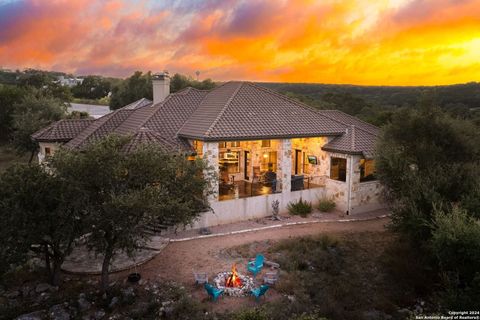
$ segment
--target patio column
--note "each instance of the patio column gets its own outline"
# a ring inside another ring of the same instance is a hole
[[[291,192],[291,181],[292,159],[292,148],[290,139],[280,139],[279,142],[277,161],[277,177],[281,183],[277,183],[277,192],[281,191],[282,193]]]
[[[209,170],[205,170],[204,176],[210,179],[210,184],[212,192],[209,196],[209,201],[218,201],[219,195],[219,158],[218,160],[219,154],[219,147],[218,142],[203,142],[203,156],[206,161]]]

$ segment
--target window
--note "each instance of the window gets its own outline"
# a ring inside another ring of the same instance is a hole
[[[51,154],[51,148],[49,147],[45,147],[45,154],[46,156],[50,156]]]
[[[262,144],[261,146],[265,148],[267,147],[271,147],[271,140],[262,140]]]
[[[331,158],[330,173],[330,179],[346,182],[346,172],[347,160],[343,158],[338,158],[333,157]]]
[[[231,147],[240,147],[240,141],[233,141],[230,143]]]
[[[275,151],[271,152],[265,152],[262,154],[261,161],[261,171],[271,171],[276,172],[277,168],[277,153],[278,152]]]
[[[360,182],[364,182],[376,180],[375,171],[375,161],[371,159],[360,159]]]
[[[219,142],[219,148],[226,148],[226,142]]]
[[[201,157],[203,154],[203,142],[198,140],[194,140],[193,143],[193,147],[195,151],[197,156]]]

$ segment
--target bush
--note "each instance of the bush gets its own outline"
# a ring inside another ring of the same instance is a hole
[[[288,210],[291,215],[300,215],[301,217],[305,217],[312,212],[312,207],[311,203],[307,201],[303,201],[301,197],[297,202],[290,202],[287,206]]]
[[[323,198],[321,198],[317,207],[321,212],[328,212],[332,211],[335,207],[336,206],[335,202],[331,199]]]
[[[470,217],[466,211],[455,206],[449,213],[440,212],[436,212],[434,217],[434,229],[430,243],[434,256],[438,259],[438,263],[444,279],[444,285],[445,289],[444,300],[445,307],[452,309],[473,309],[480,296],[480,254],[480,221]]]

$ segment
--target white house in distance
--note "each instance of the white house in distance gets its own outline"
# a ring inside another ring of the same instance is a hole
[[[279,199],[281,211],[285,211],[289,202],[302,198],[315,204],[321,198],[331,198],[336,202],[337,208],[347,214],[355,214],[383,207],[380,198],[381,186],[375,179],[375,167],[373,157],[378,128],[342,112],[334,110],[317,110],[273,91],[249,82],[228,82],[208,91],[189,88],[170,94],[170,78],[167,72],[154,75],[153,83],[154,101],[142,99],[97,119],[61,120],[39,131],[32,136],[40,144],[39,161],[43,161],[46,155],[52,154],[62,145],[72,148],[81,148],[90,142],[112,133],[133,136],[131,143],[151,142],[160,144],[169,150],[177,150],[189,155],[204,157],[214,169],[219,178],[210,202],[214,212],[204,213],[196,225],[204,227],[271,215],[271,203]]]

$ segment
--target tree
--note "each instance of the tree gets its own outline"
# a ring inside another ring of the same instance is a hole
[[[464,208],[469,207],[470,213],[474,215],[480,212],[479,207],[475,208],[475,201],[480,183],[480,136],[477,128],[468,121],[452,118],[437,108],[432,107],[432,101],[424,100],[419,110],[404,110],[395,114],[391,123],[384,127],[378,146],[378,154],[376,163],[378,176],[385,188],[387,198],[392,207],[392,214],[393,226],[399,231],[417,241],[423,242],[431,237],[433,212],[435,206],[439,209],[447,208],[453,204],[458,204]]]
[[[37,92],[31,92],[26,94],[22,100],[14,106],[14,111],[12,116],[13,120],[13,124],[12,143],[18,153],[23,154],[28,152],[31,154],[29,163],[31,162],[38,148],[38,144],[32,140],[31,135],[41,129],[53,122],[62,119],[66,114],[66,107],[64,103],[59,100],[45,96]]]
[[[14,105],[21,100],[21,98],[26,92],[20,88],[16,86],[6,85],[0,85],[0,142],[6,142],[10,136],[11,132],[12,132]]]
[[[108,288],[108,273],[112,259],[117,252],[122,251],[131,254],[149,239],[149,235],[144,228],[151,223],[158,223],[174,225],[191,223],[207,206],[208,179],[204,179],[201,173],[205,168],[202,160],[188,161],[184,156],[165,153],[157,146],[149,145],[141,146],[129,154],[123,151],[129,139],[112,136],[90,145],[83,151],[59,150],[51,160],[51,166],[56,173],[67,181],[78,186],[84,196],[82,203],[87,214],[89,236],[87,241],[88,246],[103,256],[101,283],[104,291]]]
[[[119,85],[114,87],[112,90],[112,95],[110,101],[110,108],[113,110],[120,108],[142,98],[153,99],[153,90],[151,76],[151,71],[144,74],[140,71],[136,71],[132,76],[128,78]]]
[[[110,82],[103,78],[99,76],[86,76],[82,82],[82,83],[77,85],[72,88],[72,92],[75,97],[78,98],[95,99],[99,99],[105,97],[110,92],[111,86]]]
[[[216,86],[214,82],[210,79],[206,79],[202,81],[199,81],[187,76],[176,73],[171,79],[170,85],[170,89],[172,93],[176,92],[183,89],[187,87],[191,87],[203,90],[208,90],[212,89]]]
[[[54,286],[59,284],[61,266],[66,256],[71,252],[74,239],[82,235],[82,211],[80,211],[81,194],[74,189],[74,185],[55,175],[48,172],[38,164],[33,165],[19,165],[11,167],[4,172],[0,178],[0,234],[0,256],[6,264],[1,264],[7,267],[11,264],[18,264],[26,260],[31,251],[40,253],[44,260],[50,281]]]

